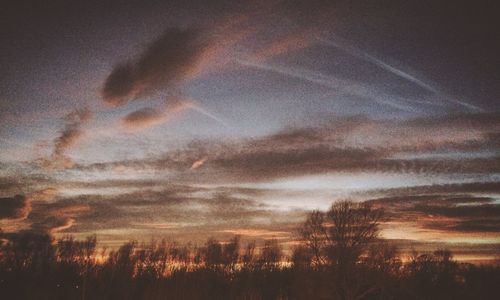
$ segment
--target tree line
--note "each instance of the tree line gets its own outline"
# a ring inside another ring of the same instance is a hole
[[[223,243],[211,237],[200,247],[187,244],[183,245],[163,240],[140,244],[135,241],[125,243],[115,250],[98,250],[95,235],[80,241],[68,236],[56,240],[50,235],[31,232],[3,235],[0,246],[0,294],[2,299],[338,299],[343,300],[366,299],[498,299],[500,292],[500,269],[498,265],[478,266],[456,262],[449,250],[440,250],[430,253],[414,253],[404,262],[397,248],[379,237],[379,224],[384,219],[383,211],[363,203],[344,201],[334,203],[327,212],[312,211],[298,230],[300,242],[287,257],[276,239],[266,240],[262,246],[252,242],[243,245],[238,235]]]

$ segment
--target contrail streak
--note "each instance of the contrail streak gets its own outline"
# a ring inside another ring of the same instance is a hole
[[[379,59],[369,54],[343,42],[342,43],[329,40],[321,39],[319,40],[327,45],[343,50],[353,56],[364,60],[374,64],[389,72],[416,84],[417,85],[429,91],[436,93],[438,92],[436,89],[415,77],[382,61]]]
[[[481,108],[466,102],[458,100],[453,97],[444,94],[440,91],[434,87],[411,75],[397,68],[392,66],[362,50],[358,49],[344,41],[339,41],[327,40],[322,38],[318,38],[320,42],[332,47],[342,50],[351,55],[358,58],[371,63],[397,76],[415,84],[420,87],[428,91],[433,93],[444,97],[447,101],[455,103],[468,108],[472,110],[481,111],[485,111]]]
[[[271,65],[242,60],[236,60],[237,63],[244,66],[258,69],[277,73],[309,82],[335,90],[344,92],[350,95],[370,99],[378,103],[402,110],[414,113],[415,109],[412,107],[391,101],[386,99],[377,93],[357,83],[350,81],[324,75],[320,73],[308,70]]]
[[[228,128],[230,128],[230,126],[224,121],[208,111],[197,104],[192,105],[194,106],[188,107],[193,110],[194,110],[203,115],[208,117],[224,126]]]

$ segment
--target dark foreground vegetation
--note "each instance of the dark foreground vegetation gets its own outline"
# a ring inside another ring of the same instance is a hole
[[[0,250],[0,299],[343,299],[500,299],[500,268],[496,266],[475,266],[454,261],[450,252],[445,250],[422,254],[415,254],[403,263],[396,248],[377,238],[378,224],[382,217],[381,211],[364,205],[350,202],[336,203],[327,213],[312,212],[300,230],[302,241],[289,256],[285,257],[277,241],[269,240],[258,247],[253,243],[242,245],[238,236],[225,243],[210,239],[201,247],[168,243],[164,241],[146,244],[126,243],[117,250],[104,253],[96,249],[96,237],[90,237],[80,242],[69,236],[55,241],[51,236],[29,232],[12,235],[4,235]]]

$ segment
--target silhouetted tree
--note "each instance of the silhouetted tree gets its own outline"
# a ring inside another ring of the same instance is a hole
[[[220,242],[213,238],[211,238],[206,242],[205,247],[203,253],[204,251],[204,260],[205,264],[209,267],[216,267],[220,266],[223,262],[222,250],[222,246]]]
[[[282,250],[278,242],[278,240],[274,239],[270,239],[265,241],[264,246],[261,251],[259,259],[259,263],[262,265],[272,267],[277,267],[281,261],[283,254]]]
[[[438,250],[431,253],[426,253],[414,256],[406,267],[412,288],[417,297],[423,297],[427,299],[456,299],[460,297],[459,292],[461,289],[461,284],[462,280],[457,262],[453,260],[452,252],[448,250]]]
[[[291,260],[294,267],[302,269],[310,268],[314,255],[310,248],[306,246],[301,245],[294,247],[292,254]]]
[[[39,299],[43,300],[90,299],[96,300],[119,299],[329,299],[337,300],[352,299],[378,300],[383,299],[407,299],[411,300],[430,299],[497,299],[500,292],[500,266],[479,266],[456,262],[450,250],[438,250],[430,253],[416,254],[407,262],[402,262],[396,247],[390,243],[376,238],[377,225],[382,213],[367,206],[353,203],[343,203],[332,206],[328,213],[312,212],[302,229],[305,239],[294,248],[290,258],[284,256],[280,244],[277,239],[268,240],[259,248],[255,242],[248,243],[242,249],[239,235],[221,243],[212,237],[200,248],[162,240],[139,244],[133,241],[124,244],[115,251],[96,253],[97,241],[95,235],[81,241],[67,235],[57,240],[49,235],[39,232],[3,233],[0,246],[0,299]],[[354,253],[344,254],[351,249]]]
[[[302,236],[307,245],[315,255],[316,262],[320,264],[331,264],[337,266],[348,266],[356,263],[360,257],[377,238],[379,230],[378,226],[382,216],[382,211],[374,208],[364,203],[357,203],[350,201],[341,201],[333,204],[329,210],[325,213],[319,211],[315,211],[310,214],[300,230]]]
[[[239,237],[238,235],[233,237],[230,241],[223,246],[222,251],[222,262],[225,266],[230,268],[230,269],[234,270],[235,267],[239,260],[240,242],[240,235]]]
[[[360,268],[357,264],[363,254],[367,252],[371,244],[377,240],[379,230],[378,226],[382,216],[382,211],[374,208],[365,203],[357,203],[350,201],[341,201],[333,204],[326,213],[315,211],[310,214],[300,230],[303,239],[314,255],[314,262],[319,266],[332,266],[332,274],[335,284],[334,292],[341,299],[360,299],[378,288],[372,284],[366,284],[362,276],[365,272],[357,270]]]

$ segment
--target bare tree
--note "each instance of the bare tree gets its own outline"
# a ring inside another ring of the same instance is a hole
[[[242,256],[242,262],[245,267],[250,267],[254,264],[255,260],[255,256],[256,243],[255,241],[251,241],[246,245],[245,250]]]
[[[348,201],[343,201],[334,204],[327,213],[327,219],[330,223],[327,228],[329,234],[330,248],[327,252],[334,264],[339,265],[345,264],[350,265],[357,262],[362,254],[367,248],[378,236],[379,229],[378,227],[382,214],[381,210],[374,209],[367,204],[361,203],[356,203]]]
[[[240,236],[236,235],[227,243],[223,246],[222,251],[222,256],[223,264],[228,268],[234,271],[234,269],[237,264],[239,259],[240,243]]]
[[[222,246],[220,242],[214,238],[209,238],[206,243],[204,249],[204,261],[206,265],[207,266],[213,268],[219,267],[223,262],[222,250]]]
[[[283,255],[282,249],[281,248],[278,242],[279,241],[275,239],[265,240],[264,246],[261,251],[260,256],[259,262],[262,266],[271,267],[277,267],[279,264]]]
[[[310,267],[313,259],[314,254],[313,253],[309,247],[303,245],[299,245],[294,248],[292,253],[291,260],[293,264],[294,267],[298,269],[306,269]]]
[[[377,239],[379,231],[379,223],[382,217],[382,211],[374,208],[364,203],[357,203],[350,201],[341,201],[333,204],[329,210],[325,213],[318,211],[314,211],[310,214],[300,230],[303,240],[313,253],[317,264],[326,265],[342,266],[355,264],[372,243]]]
[[[315,211],[310,214],[300,230],[303,240],[312,252],[315,264],[320,267],[331,267],[333,278],[335,283],[334,292],[338,299],[362,299],[377,289],[378,285],[364,285],[362,271],[358,271],[357,263],[361,260],[362,255],[367,252],[371,244],[377,240],[379,229],[378,225],[382,217],[382,211],[374,208],[365,203],[357,203],[350,201],[335,202],[326,213]]]

